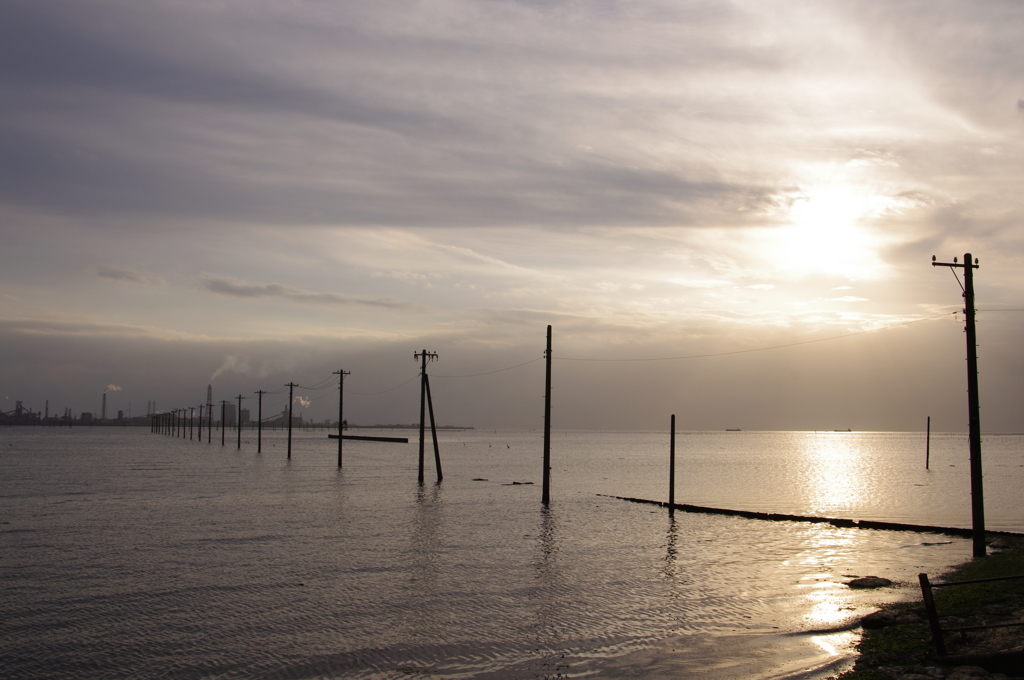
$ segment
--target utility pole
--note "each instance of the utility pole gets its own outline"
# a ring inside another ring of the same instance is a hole
[[[285,385],[289,387],[288,423],[288,435],[287,458],[289,461],[291,458],[292,432],[292,418],[293,396],[293,390],[296,384],[291,382]]]
[[[202,436],[203,415],[204,405],[200,404],[199,409],[200,412],[199,415],[198,440],[201,444]]]
[[[418,353],[414,353],[414,359],[421,359],[421,400],[420,409],[419,432],[418,484],[423,485],[424,481],[424,451],[425,419],[426,397],[426,365],[429,360],[437,360],[439,356],[435,353],[428,353],[425,349]]]
[[[262,390],[255,391],[258,395],[258,453],[261,453],[261,446],[262,424],[262,395],[267,392]]]
[[[953,263],[941,263],[933,256],[931,265],[950,267],[954,274],[956,268],[962,268],[964,272],[963,294],[965,305],[967,355],[970,465],[971,477],[973,557],[986,557],[982,464],[981,449],[980,413],[977,362],[977,345],[975,321],[976,316],[973,277],[973,270],[979,268],[978,259],[972,259],[971,253],[966,253],[962,264],[958,263],[955,257]]]
[[[435,466],[437,477],[437,482],[440,483],[443,478],[440,459],[438,442],[430,388],[429,383],[429,376],[424,375],[426,389],[427,403],[431,426],[431,431],[435,461]]]
[[[220,425],[220,429],[222,436],[222,446],[226,445],[225,444],[226,418],[226,408],[227,400],[222,400],[222,405]]]
[[[552,351],[552,327],[548,324],[547,329],[545,357],[546,361],[545,394],[543,448],[542,503],[546,506],[550,501],[550,424],[551,402],[551,373]]]
[[[194,413],[195,407],[189,407],[190,411],[189,426],[189,436],[191,442],[193,440],[194,420]]]
[[[238,412],[236,421],[237,439],[237,450],[240,450],[241,438],[241,419],[242,401],[245,397],[244,398],[240,393],[237,398],[238,400]]]
[[[339,415],[338,419],[339,423],[338,440],[338,459],[337,464],[339,469],[342,469],[343,443],[343,388],[345,376],[352,373],[340,369],[332,373],[339,376]]]
[[[927,417],[926,434],[926,470],[929,470],[930,462],[930,416]]]

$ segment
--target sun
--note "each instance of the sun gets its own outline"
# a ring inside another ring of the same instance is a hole
[[[877,251],[884,245],[878,235],[866,225],[866,220],[876,212],[876,200],[871,194],[852,185],[842,184],[806,188],[792,203],[779,228],[779,245],[784,251],[786,260],[799,272],[831,272],[851,278],[872,278],[883,265]]]

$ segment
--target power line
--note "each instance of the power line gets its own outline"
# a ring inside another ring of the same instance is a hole
[[[544,356],[509,367],[486,372],[480,373],[461,375],[439,375],[435,374],[434,377],[455,378],[462,378],[484,376],[515,369],[542,360]]]
[[[758,352],[816,343],[856,336],[920,322],[938,319],[957,312],[952,312],[930,317],[908,321],[872,329],[842,335],[759,348],[706,354],[651,358],[629,359],[601,359],[560,357],[556,360],[567,361],[592,362],[644,362],[678,360],[713,357]]]
[[[396,390],[405,385],[420,377],[418,373],[416,375],[397,386],[389,389],[377,392],[370,393],[348,392],[349,394],[361,396],[372,396],[381,394]]]

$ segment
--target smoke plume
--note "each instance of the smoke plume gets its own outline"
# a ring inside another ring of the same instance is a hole
[[[103,392],[104,394],[108,392],[121,391],[122,389],[121,387],[113,384],[108,384],[104,390]]]
[[[293,399],[293,403],[298,403],[302,406],[307,408],[311,405],[311,400],[305,397],[297,396]]]

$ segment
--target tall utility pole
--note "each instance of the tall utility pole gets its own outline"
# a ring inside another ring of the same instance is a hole
[[[438,484],[443,480],[443,476],[441,466],[435,420],[433,411],[431,394],[429,382],[429,376],[424,375],[426,390],[427,404],[431,427],[431,431],[435,461],[435,466],[437,477]]]
[[[977,346],[975,320],[976,315],[973,270],[979,268],[978,259],[972,259],[971,253],[966,253],[962,265],[955,257],[953,263],[938,263],[933,255],[932,266],[947,266],[954,270],[961,267],[964,271],[963,296],[965,301],[966,333],[967,353],[970,463],[971,479],[973,557],[986,557],[982,464],[981,449],[980,414],[977,362]]]
[[[345,376],[352,373],[340,369],[332,373],[339,376],[339,413],[338,420],[339,424],[338,439],[338,460],[337,464],[339,469],[342,469],[343,444],[343,388]]]
[[[226,418],[226,408],[227,400],[222,400],[222,408],[221,413],[220,428],[222,436],[222,446],[226,445],[225,444]]]
[[[419,430],[418,482],[421,486],[424,482],[424,446],[425,424],[426,392],[426,365],[429,360],[437,360],[439,356],[435,353],[428,353],[425,349],[418,353],[414,353],[414,359],[421,359],[421,396]]]
[[[292,432],[292,415],[293,395],[293,391],[296,384],[291,382],[285,385],[289,387],[288,423],[288,435],[287,458],[289,461],[291,458]]]
[[[266,391],[259,390],[255,392],[258,394],[258,448],[257,452],[261,454],[261,446],[262,424],[262,395]]]
[[[236,421],[237,439],[237,450],[240,450],[241,438],[241,419],[242,401],[245,397],[244,398],[240,393],[237,398],[238,400],[238,412]]]
[[[209,389],[208,390],[208,399],[207,403],[208,419],[208,444],[212,443],[213,410],[214,411]]]
[[[204,409],[204,405],[200,403],[199,410],[198,437],[198,440],[201,444],[202,438],[203,414]]]
[[[552,327],[548,324],[545,355],[546,361],[545,394],[543,448],[542,503],[546,505],[550,502],[550,424],[551,402],[551,373],[552,351]]]
[[[190,412],[189,425],[189,435],[190,441],[193,440],[194,420],[194,413],[195,407],[189,407]]]

